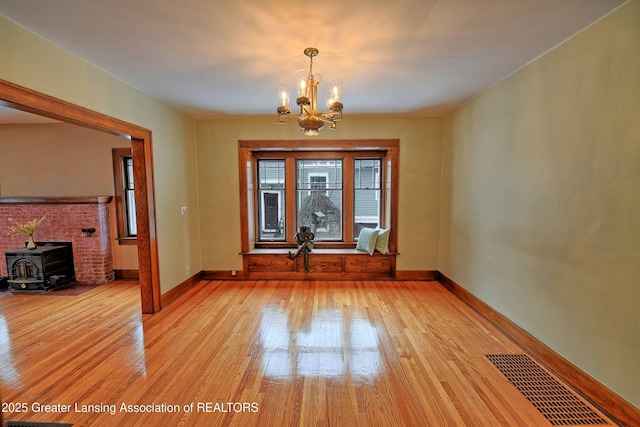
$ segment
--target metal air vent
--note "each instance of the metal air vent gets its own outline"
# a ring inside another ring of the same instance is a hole
[[[525,354],[487,354],[486,356],[489,360],[544,417],[552,425],[614,425],[594,408],[575,394]]]

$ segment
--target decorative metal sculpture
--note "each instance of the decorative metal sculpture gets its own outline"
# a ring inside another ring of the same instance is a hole
[[[289,252],[288,257],[293,260],[302,252],[304,256],[304,266],[305,272],[308,272],[308,253],[313,249],[315,236],[310,227],[306,225],[302,225],[299,229],[298,233],[296,233],[295,238],[298,248],[295,253]]]

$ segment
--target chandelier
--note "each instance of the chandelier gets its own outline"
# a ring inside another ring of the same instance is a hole
[[[330,88],[326,95],[327,112],[318,112],[318,88],[323,77],[318,74],[313,74],[313,58],[319,54],[318,49],[310,47],[304,50],[304,54],[310,58],[309,71],[299,70],[296,74],[296,83],[298,94],[296,102],[300,109],[300,114],[292,114],[288,105],[290,98],[290,86],[286,83],[278,83],[278,93],[280,104],[277,110],[279,124],[287,123],[287,118],[292,117],[297,118],[299,127],[306,136],[316,136],[326,123],[330,129],[336,130],[336,122],[342,119],[343,105],[340,101],[342,89],[342,82],[336,78],[330,79]]]

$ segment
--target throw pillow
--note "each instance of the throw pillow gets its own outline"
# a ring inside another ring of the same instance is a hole
[[[389,251],[389,246],[388,248],[389,241],[390,229],[383,229],[377,228],[379,231],[376,242],[375,246],[375,250],[383,254],[387,254]]]
[[[360,232],[356,248],[358,250],[367,251],[370,255],[374,255],[375,247],[379,230],[368,228],[363,228]]]

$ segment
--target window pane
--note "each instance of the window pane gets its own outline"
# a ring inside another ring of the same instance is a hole
[[[342,240],[342,160],[338,159],[324,160],[297,160],[297,200],[298,204],[297,215],[297,229],[302,225],[310,225],[315,235],[316,241],[323,240]]]
[[[258,184],[259,226],[259,239],[264,240],[284,240],[285,214],[285,164],[284,160],[258,160],[258,174],[259,180]]]
[[[125,230],[127,237],[135,237],[137,234],[136,213],[135,206],[134,183],[133,168],[133,162],[132,157],[126,156],[122,158],[123,163],[124,181],[124,198],[126,222],[126,230]]]
[[[353,238],[357,239],[363,227],[374,228],[380,225],[381,197],[381,177],[380,175],[381,159],[356,159],[354,165],[354,234]]]
[[[127,201],[126,199],[127,207],[127,218],[128,236],[137,236],[136,212],[135,207],[135,199],[133,190],[126,190]]]
[[[127,177],[127,181],[126,179],[125,185],[127,189],[133,189],[134,187],[134,182],[133,165],[133,161],[131,157],[127,157],[123,160],[125,161],[125,166]]]

